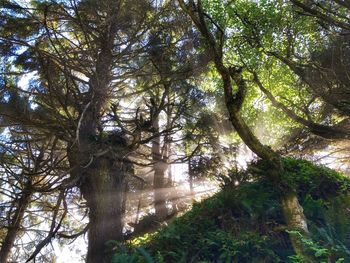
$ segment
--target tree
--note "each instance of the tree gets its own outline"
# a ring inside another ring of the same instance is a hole
[[[35,128],[37,137],[41,133],[58,138],[61,151],[66,152],[68,162],[67,177],[62,177],[59,186],[53,186],[63,191],[77,187],[85,200],[89,209],[88,248],[87,262],[109,262],[111,256],[106,243],[111,240],[123,241],[122,217],[125,201],[125,187],[127,175],[132,174],[132,156],[139,146],[157,140],[162,135],[167,136],[177,125],[173,119],[170,126],[154,130],[162,112],[168,106],[174,106],[174,120],[181,115],[181,107],[166,103],[169,83],[175,82],[174,88],[178,89],[182,80],[194,72],[198,63],[182,51],[178,52],[173,47],[186,44],[186,39],[182,39],[180,33],[164,44],[170,44],[173,53],[165,57],[171,60],[164,64],[154,52],[160,51],[151,36],[160,32],[155,25],[164,19],[163,13],[173,8],[173,4],[154,5],[153,1],[83,1],[34,1],[29,4],[19,4],[14,1],[4,1],[1,14],[4,22],[1,28],[0,39],[4,60],[8,66],[4,71],[5,76],[23,76],[32,73],[28,87],[22,87],[17,84],[10,86],[5,83],[0,90],[7,92],[12,89],[30,101],[28,109],[13,108],[9,100],[4,100],[0,105],[2,116],[6,116],[8,125],[18,124]],[[147,104],[152,104],[150,100],[143,100],[139,95],[154,88],[158,90],[157,103],[147,110]],[[163,28],[180,28],[175,26],[180,17],[174,15]],[[50,240],[56,235],[52,235],[46,240]],[[173,65],[180,61],[174,69]],[[7,93],[11,99],[13,94]],[[131,107],[125,106],[128,102]]]
[[[69,162],[69,178],[62,183],[61,189],[77,186],[85,199],[89,208],[89,242],[87,262],[108,262],[110,255],[105,253],[107,240],[122,240],[122,221],[123,186],[126,173],[131,172],[131,168],[126,156],[140,143],[138,121],[137,115],[132,122],[123,122],[123,118],[113,115],[122,108],[116,109],[110,106],[116,92],[131,87],[132,83],[125,83],[127,77],[137,72],[139,66],[133,58],[144,51],[142,44],[150,24],[157,19],[151,4],[146,1],[111,1],[33,2],[29,5],[22,5],[9,1],[4,1],[2,14],[4,23],[1,30],[1,45],[5,56],[17,65],[18,70],[14,74],[23,74],[23,70],[37,73],[28,90],[24,90],[17,86],[15,89],[22,94],[28,94],[36,108],[18,115],[6,101],[1,104],[2,111],[13,123],[17,122],[37,128],[46,133],[56,136],[65,147]],[[113,131],[105,131],[107,122],[113,123]],[[6,74],[13,74],[8,70]],[[25,24],[26,28],[20,27]]]
[[[310,1],[306,3],[299,1],[291,1],[295,6],[286,4],[279,6],[280,12],[276,14],[270,10],[271,6],[267,6],[265,10],[260,11],[258,15],[263,18],[264,22],[259,24],[253,22],[256,17],[243,12],[239,17],[240,21],[248,28],[248,33],[245,38],[251,48],[255,51],[256,57],[260,57],[259,66],[255,68],[250,67],[255,83],[271,102],[276,107],[284,112],[287,116],[303,126],[310,132],[327,139],[348,139],[349,135],[347,127],[347,80],[346,73],[348,65],[347,58],[347,43],[346,28],[347,22],[343,15],[348,8],[341,1],[327,4],[320,1]],[[300,101],[304,105],[294,105],[281,95],[284,91],[275,84],[282,81],[286,82],[281,85],[290,90],[294,89],[293,96],[303,96],[305,101]],[[299,6],[308,15],[300,14]],[[271,77],[271,68],[273,68],[275,77]],[[273,45],[271,41],[277,41],[278,45]],[[278,62],[282,62],[291,72]],[[324,14],[325,10],[329,10],[329,14]],[[270,30],[266,28],[266,24],[270,26]],[[268,88],[266,81],[269,77]],[[276,95],[275,90],[280,93]]]
[[[205,42],[206,46],[209,50],[216,69],[221,77],[224,94],[225,102],[231,122],[236,131],[248,147],[261,158],[269,162],[271,166],[269,176],[269,180],[275,183],[277,187],[282,187],[281,200],[286,223],[289,229],[295,229],[306,235],[308,234],[307,223],[303,210],[298,201],[297,196],[293,189],[283,184],[280,178],[283,172],[283,167],[281,161],[280,156],[270,148],[262,144],[252,132],[241,116],[240,111],[247,91],[247,87],[243,75],[243,68],[236,66],[226,66],[224,60],[224,53],[223,49],[225,44],[225,34],[219,23],[215,22],[211,16],[205,12],[202,5],[202,1],[191,1],[187,4],[181,0],[179,3],[181,7],[191,18],[197,28],[201,33]],[[302,243],[296,237],[290,236],[294,248],[298,254],[307,256]],[[233,89],[233,84],[236,84],[236,90]],[[312,257],[308,257],[310,261],[313,261]]]
[[[56,234],[63,220],[66,216],[67,210],[62,208],[63,197],[66,195],[66,191],[61,191],[53,186],[63,179],[56,173],[61,173],[65,168],[65,156],[56,149],[60,149],[58,140],[54,138],[45,138],[45,140],[40,140],[32,138],[28,135],[31,132],[27,130],[21,130],[18,127],[10,129],[9,134],[12,138],[11,144],[5,139],[1,146],[1,150],[2,160],[0,165],[2,175],[1,192],[6,197],[2,201],[2,225],[6,226],[1,248],[0,253],[0,262],[10,262],[11,252],[13,248],[20,250],[17,243],[18,237],[27,232],[28,233],[37,227],[42,225],[39,221],[44,221],[41,214],[30,211],[35,207],[39,207],[43,210],[53,211],[54,217],[48,236]],[[59,192],[60,199],[57,205],[52,205],[43,198],[38,200],[38,196],[56,195]],[[47,244],[50,238],[49,238],[40,241],[41,249]],[[32,258],[38,254],[39,250],[33,253]],[[21,255],[12,255],[12,258],[18,257]],[[28,246],[34,245],[29,242]],[[33,231],[33,238],[36,234]],[[39,239],[40,235],[34,238]]]

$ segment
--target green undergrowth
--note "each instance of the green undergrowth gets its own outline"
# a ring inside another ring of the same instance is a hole
[[[125,244],[117,244],[113,263],[132,262],[223,262],[306,262],[294,254],[288,236],[290,234],[298,236],[312,254],[321,262],[350,262],[350,180],[344,176],[330,169],[314,165],[308,161],[285,158],[284,163],[285,173],[283,177],[285,182],[296,189],[308,221],[311,239],[305,239],[296,231],[289,231],[285,228],[279,199],[280,191],[264,179],[264,171],[269,170],[263,162],[253,164],[245,171],[253,174],[254,181],[242,183],[235,187],[227,187],[212,197],[200,203],[195,204],[191,210],[155,234],[142,237]]]

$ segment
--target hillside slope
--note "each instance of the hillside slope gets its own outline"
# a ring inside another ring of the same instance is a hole
[[[228,186],[212,197],[193,206],[192,210],[175,220],[156,234],[135,240],[128,245],[120,245],[116,246],[118,252],[113,259],[113,263],[128,262],[236,262],[242,263],[249,262],[305,262],[305,260],[294,255],[283,220],[282,212],[279,202],[279,189],[274,189],[268,182],[263,179],[264,163],[257,163],[251,165],[246,172],[254,181],[242,183],[238,186]],[[307,240],[301,238],[301,242],[305,242],[310,254],[314,255],[322,262],[350,262],[350,180],[344,176],[330,169],[314,165],[308,161],[285,158],[284,162],[285,172],[284,176],[285,182],[294,186],[298,194],[308,220],[311,239]],[[301,236],[298,232],[290,231],[296,235]]]

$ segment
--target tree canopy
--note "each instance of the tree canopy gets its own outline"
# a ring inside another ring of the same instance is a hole
[[[88,241],[86,263],[111,262],[116,242],[121,244],[144,232],[160,226],[181,211],[182,198],[190,202],[195,199],[195,188],[200,182],[209,180],[231,186],[252,180],[257,183],[268,182],[276,191],[276,198],[291,246],[297,256],[308,262],[319,262],[303,240],[311,238],[313,230],[303,209],[304,196],[298,195],[300,186],[289,182],[284,175],[288,172],[284,156],[302,156],[314,160],[322,152],[330,153],[333,147],[349,144],[349,53],[350,5],[343,0],[317,1],[241,0],[237,1],[191,0],[186,1],[124,0],[38,0],[28,1],[2,0],[0,7],[0,47],[1,57],[0,90],[0,202],[1,241],[0,262],[38,260],[49,263],[56,257],[49,244],[53,242],[63,245],[86,234]],[[266,163],[258,178],[243,170],[248,166],[243,160],[248,158]],[[129,215],[134,213],[136,220],[132,223]],[[188,181],[181,186],[178,177]],[[154,209],[147,212],[146,203]],[[177,190],[188,185],[190,190]]]

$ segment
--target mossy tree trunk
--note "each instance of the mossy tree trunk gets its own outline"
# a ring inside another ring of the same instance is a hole
[[[306,218],[303,212],[303,209],[298,201],[296,193],[291,190],[284,192],[281,198],[283,212],[286,224],[289,230],[294,230],[299,232],[302,236],[308,237],[309,235]],[[298,236],[291,234],[289,236],[293,247],[297,255],[302,255],[307,262],[316,262],[312,255],[308,254],[304,245]]]

